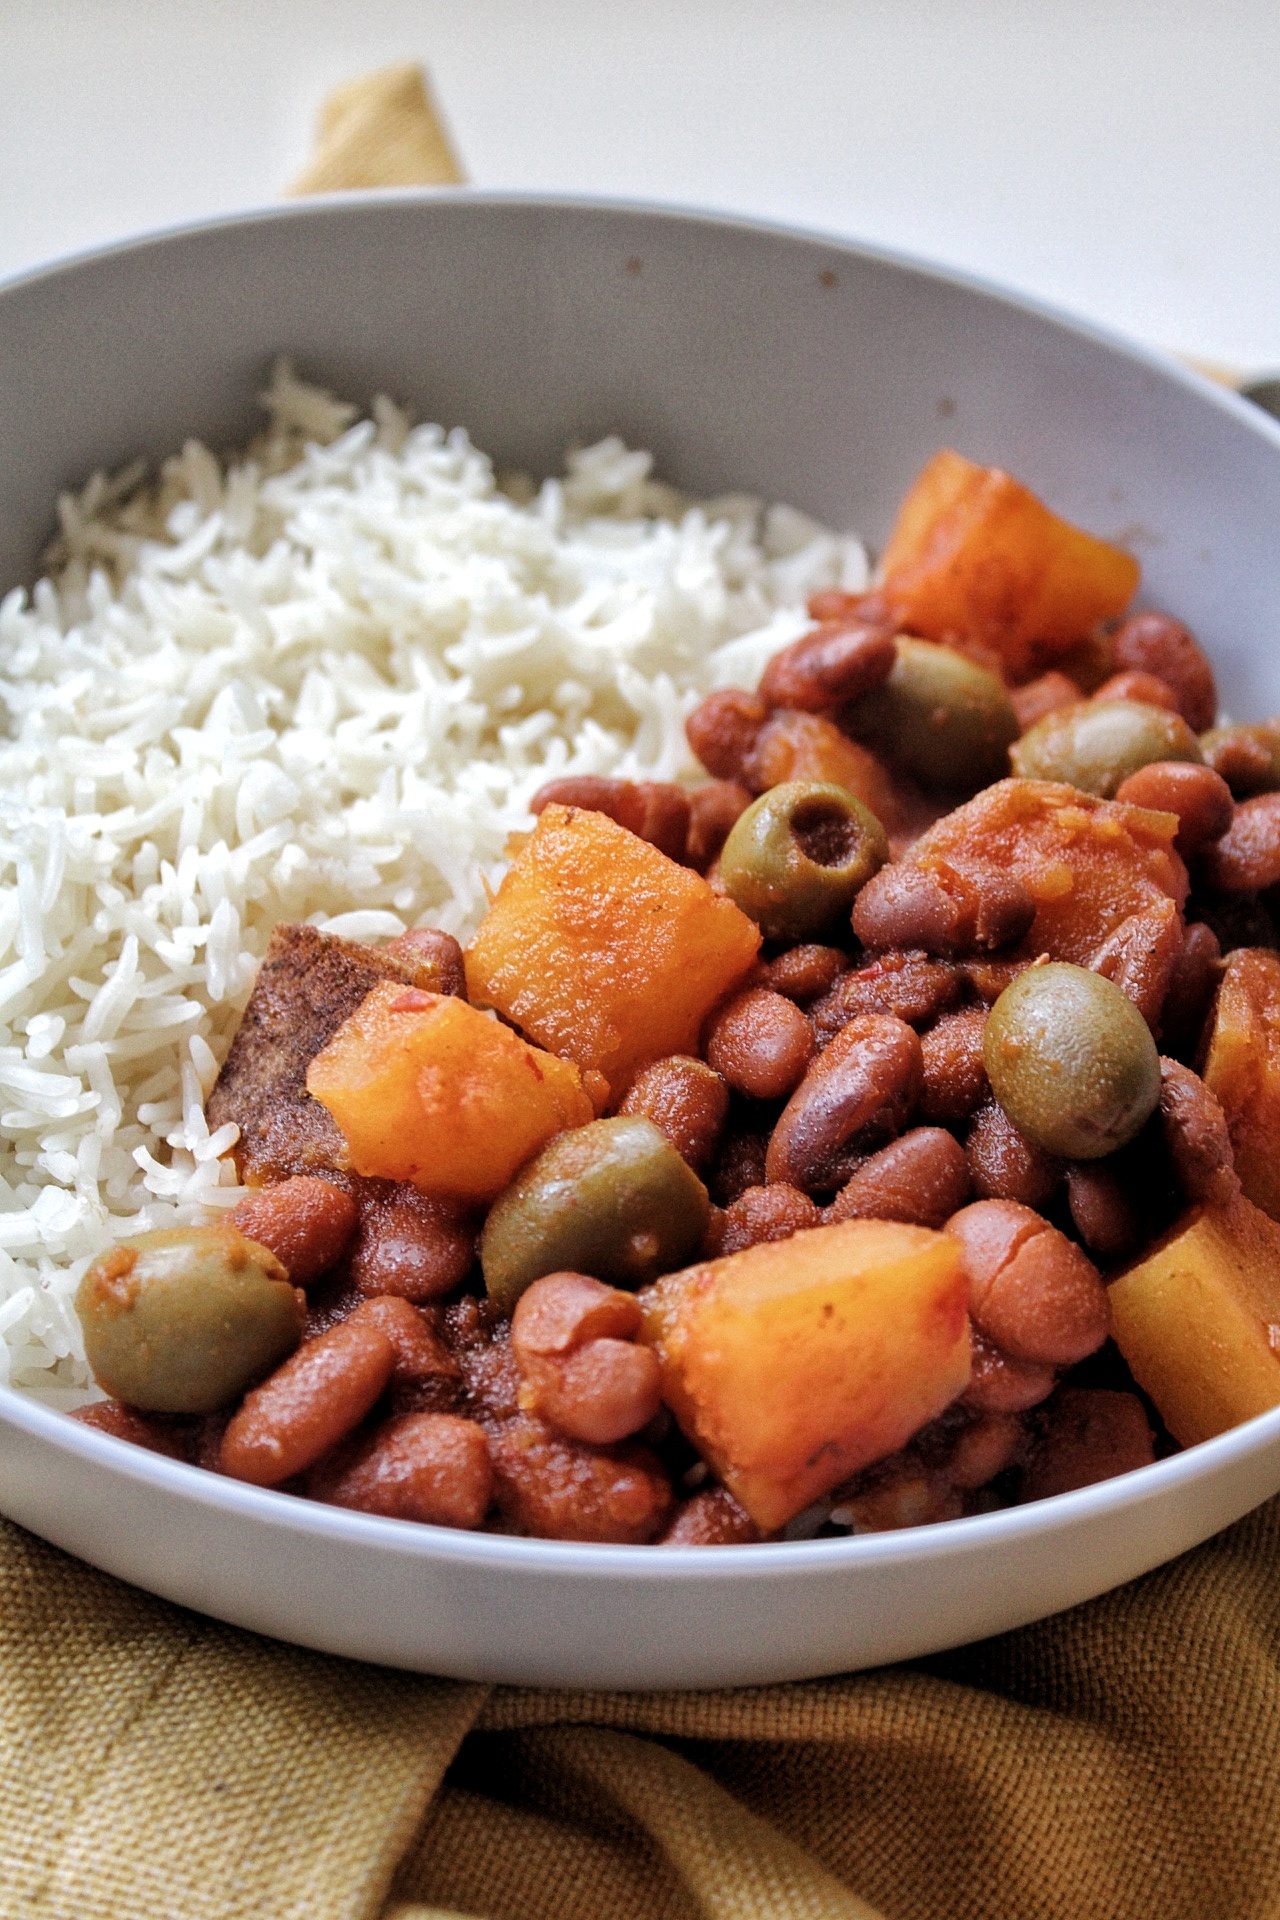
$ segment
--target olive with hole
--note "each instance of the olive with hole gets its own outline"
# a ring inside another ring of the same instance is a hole
[[[1091,701],[1046,715],[1015,743],[1010,756],[1014,772],[1019,777],[1066,783],[1099,798],[1111,799],[1125,779],[1142,767],[1159,761],[1203,762],[1200,744],[1184,719],[1175,712],[1131,700]]]
[[[486,1291],[503,1313],[511,1313],[526,1288],[545,1274],[564,1271],[584,1273],[618,1288],[636,1289],[685,1263],[696,1251],[709,1216],[708,1192],[670,1141],[650,1120],[639,1116],[619,1115],[563,1133],[529,1161],[490,1209],[479,1246]]]
[[[298,1347],[305,1319],[305,1298],[274,1254],[230,1226],[168,1228],[132,1237],[99,1257],[89,1266],[75,1297],[88,1363],[99,1385],[117,1399],[141,1410],[175,1414],[207,1414],[231,1404]]]
[[[722,882],[732,901],[760,926],[767,938],[795,941],[812,939],[849,911],[858,892],[889,858],[888,838],[878,818],[848,790],[832,783],[796,781],[773,786],[744,811],[727,837],[719,859]]]
[[[947,646],[901,635],[895,641],[896,661],[886,681],[844,709],[842,721],[857,737],[888,752],[897,764],[931,790],[974,791],[1008,774],[1008,751],[1020,731],[1008,690],[996,675]]]
[[[1020,1132],[1035,1145],[1063,1158],[1093,1160],[1111,1153],[1136,1136],[1159,1102],[1161,1081],[1159,1057],[1148,1026],[1139,1011],[1118,987],[1101,975],[1065,962],[1029,967],[1002,992],[989,1013],[983,1037],[983,1061],[997,1101]]]

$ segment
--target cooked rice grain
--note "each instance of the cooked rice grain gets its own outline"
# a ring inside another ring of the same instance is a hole
[[[0,602],[0,1378],[65,1408],[93,1397],[71,1300],[87,1261],[122,1234],[203,1217],[236,1201],[232,1127],[210,1135],[202,1107],[244,1008],[271,925],[286,918],[373,940],[421,923],[469,933],[537,786],[564,772],[665,779],[693,776],[682,720],[711,685],[754,685],[766,657],[804,628],[803,599],[818,586],[864,584],[864,551],[793,511],[737,497],[692,503],[651,478],[651,459],[612,438],[570,456],[562,479],[501,481],[461,430],[414,426],[384,397],[365,420],[280,364],[263,399],[269,424],[247,453],[224,461],[192,441],[150,481],[137,466],[62,500],[46,578]]]

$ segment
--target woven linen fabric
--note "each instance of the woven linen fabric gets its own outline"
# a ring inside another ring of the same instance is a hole
[[[14,1527],[0,1524],[0,1911],[7,1920],[419,1920],[459,1914],[494,1920],[1116,1920],[1262,1920],[1280,1912],[1280,1505],[1276,1501],[1169,1567],[1067,1615],[924,1663],[805,1684],[702,1694],[592,1694],[493,1689],[402,1674],[298,1650],[200,1618],[88,1569]]]

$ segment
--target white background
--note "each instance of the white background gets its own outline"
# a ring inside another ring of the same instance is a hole
[[[235,0],[0,0],[0,273],[131,230],[271,199],[307,156],[315,108],[332,84],[405,57],[426,59],[469,174],[478,185],[619,193],[765,214],[903,248],[1001,279],[1161,345],[1251,370],[1280,367],[1280,4],[1272,0],[717,0]]]

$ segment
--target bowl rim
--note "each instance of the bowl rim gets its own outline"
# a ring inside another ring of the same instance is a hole
[[[21,1390],[0,1384],[0,1422],[124,1480],[300,1536],[379,1549],[399,1557],[551,1575],[573,1573],[684,1583],[710,1575],[750,1581],[777,1574],[865,1569],[963,1557],[974,1551],[1068,1533],[1084,1520],[1102,1519],[1173,1494],[1280,1442],[1280,1406],[1146,1467],[1076,1490],[995,1512],[883,1532],[818,1539],[665,1549],[471,1532],[356,1512],[240,1482],[96,1431]],[[955,288],[1039,319],[1173,383],[1280,450],[1280,422],[1171,354],[1043,298],[924,256],[812,227],[733,211],[630,197],[553,191],[411,187],[341,192],[249,206],[143,229],[37,261],[0,277],[0,302],[82,269],[197,238],[294,222],[324,221],[337,213],[439,206],[595,214],[733,231],[825,248]]]

